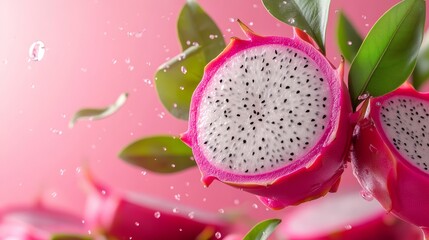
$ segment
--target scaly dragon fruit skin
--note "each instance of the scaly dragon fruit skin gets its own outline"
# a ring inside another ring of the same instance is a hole
[[[210,239],[215,239],[214,234],[218,231],[221,235],[228,234],[229,228],[227,221],[214,214],[203,213],[199,210],[178,206],[178,204],[173,203],[140,194],[123,193],[117,192],[95,181],[90,177],[90,184],[92,188],[89,193],[86,206],[85,219],[92,231],[98,233],[120,240],[137,239],[196,239],[204,230],[208,234],[214,235]],[[173,211],[177,208],[177,212]]]
[[[259,196],[260,200],[267,206],[273,209],[280,209],[290,205],[297,205],[303,202],[318,198],[330,192],[336,192],[345,163],[345,158],[348,153],[352,128],[348,118],[352,111],[349,96],[343,80],[343,63],[338,69],[334,69],[327,59],[312,45],[303,40],[306,34],[296,30],[294,38],[276,37],[265,37],[257,35],[241,23],[241,25],[249,40],[243,40],[236,38],[232,38],[230,43],[222,53],[206,66],[204,75],[202,80],[194,92],[191,103],[188,131],[181,136],[182,140],[192,148],[195,159],[202,175],[202,182],[208,187],[215,179],[235,187]],[[226,171],[211,164],[204,154],[197,139],[197,124],[199,112],[199,106],[202,100],[205,89],[218,69],[229,59],[237,53],[250,48],[269,44],[278,44],[291,47],[300,50],[315,62],[330,81],[333,103],[331,120],[319,142],[302,158],[284,167],[265,173],[253,175],[242,175]]]
[[[82,236],[87,236],[85,225],[82,222],[82,218],[66,212],[46,207],[39,203],[33,206],[14,206],[5,208],[0,211],[0,239],[40,240],[49,239],[56,234],[78,234]]]
[[[396,90],[386,95],[375,98],[370,98],[362,107],[360,114],[360,119],[357,123],[353,140],[352,162],[355,175],[363,188],[371,194],[379,201],[386,210],[411,223],[422,228],[429,228],[429,217],[425,214],[429,212],[429,175],[411,164],[396,150],[394,146],[387,138],[386,133],[382,130],[381,121],[379,115],[384,102],[395,96],[406,96],[420,99],[429,103],[429,93],[420,93],[413,89],[412,86],[407,83]]]

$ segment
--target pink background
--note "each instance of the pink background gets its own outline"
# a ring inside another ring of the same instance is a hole
[[[168,58],[178,54],[180,50],[176,34],[176,19],[185,0],[82,1],[28,0],[1,0],[0,6],[0,206],[14,203],[32,203],[39,195],[49,204],[81,213],[84,205],[85,195],[79,184],[82,173],[79,169],[88,164],[95,175],[115,188],[143,192],[185,204],[190,204],[214,211],[224,209],[226,213],[232,208],[246,209],[249,214],[266,218],[283,212],[267,211],[254,196],[231,188],[216,182],[206,190],[199,181],[200,175],[196,168],[182,173],[170,175],[159,175],[133,167],[118,159],[117,154],[125,145],[139,138],[155,134],[177,134],[186,130],[186,122],[172,118],[160,104],[153,84],[153,76],[157,67]],[[214,18],[227,39],[234,35],[244,37],[236,24],[229,18],[240,18],[257,32],[263,35],[291,35],[291,28],[279,22],[269,15],[258,0],[199,0],[202,7]],[[338,9],[344,9],[363,33],[367,32],[378,17],[399,0],[332,0],[331,11],[327,37],[328,58],[337,65],[339,57],[336,45],[335,30]],[[112,103],[123,92],[129,92],[130,96],[123,108],[111,117],[97,121],[80,121],[72,130],[67,127],[68,121],[75,111],[83,107],[101,107]],[[28,62],[28,50],[31,44],[38,40],[44,41],[47,50],[41,62]],[[349,168],[344,183],[353,184]]]

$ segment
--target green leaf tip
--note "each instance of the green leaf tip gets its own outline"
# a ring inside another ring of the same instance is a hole
[[[101,119],[106,118],[118,111],[125,103],[127,99],[129,94],[127,93],[122,93],[113,104],[103,108],[85,108],[80,110],[76,112],[69,122],[69,128],[73,128],[75,124],[77,121],[82,119],[97,120]]]
[[[251,229],[246,235],[243,239],[244,240],[267,240],[269,236],[273,233],[276,227],[281,223],[281,219],[270,219],[260,222]]]
[[[329,12],[330,0],[280,0],[262,0],[263,4],[270,14],[279,20],[291,26],[299,28],[310,35],[316,43],[323,54],[325,54],[325,46],[326,30]]]
[[[188,168],[196,166],[195,162],[192,158],[192,152],[190,148],[181,141],[178,137],[172,136],[152,136],[150,137],[142,138],[128,145],[119,153],[119,157],[125,161],[131,164],[156,173],[173,173],[182,171]]]

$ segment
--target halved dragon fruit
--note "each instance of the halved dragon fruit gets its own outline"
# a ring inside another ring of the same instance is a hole
[[[369,99],[362,107],[360,119],[355,129],[352,160],[355,174],[363,188],[371,194],[381,203],[386,210],[390,211],[401,218],[422,228],[429,228],[429,218],[426,214],[429,210],[429,121],[429,93],[420,93],[413,89],[411,85],[406,83],[396,90],[384,96]]]
[[[184,206],[138,193],[121,193],[108,188],[97,182],[92,177],[88,177],[91,188],[88,197],[86,208],[85,219],[89,225],[93,232],[112,237],[119,240],[140,239],[197,239],[198,236],[204,236],[204,239],[220,239],[215,236],[229,234],[230,223],[225,219],[216,214],[201,211],[201,210]]]
[[[353,191],[352,192],[340,193],[323,198],[310,204],[301,206],[285,216],[275,232],[279,239],[286,238],[290,240],[328,240],[332,239],[341,240],[378,240],[382,239],[397,240],[414,240],[420,238],[420,233],[417,228],[412,225],[402,221],[390,214],[387,214],[377,201],[370,201],[364,200],[359,192]]]
[[[18,206],[6,208],[0,211],[0,239],[41,240],[51,239],[51,237],[57,234],[64,234],[88,236],[84,225],[81,218],[70,213],[46,207],[41,204],[37,204],[34,206]]]
[[[271,208],[278,209],[320,197],[331,191],[335,191],[345,164],[344,157],[348,152],[351,133],[351,127],[348,120],[351,108],[348,92],[343,82],[343,66],[335,70],[326,58],[312,45],[302,39],[309,38],[305,33],[297,31],[294,38],[258,36],[246,26],[240,22],[242,28],[249,39],[245,40],[233,38],[228,46],[219,56],[206,66],[204,76],[193,95],[191,104],[188,131],[182,136],[182,140],[192,147],[193,153],[202,175],[202,181],[207,187],[215,179],[260,196],[261,201]]]

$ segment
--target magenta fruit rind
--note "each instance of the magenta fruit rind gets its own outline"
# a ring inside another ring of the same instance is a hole
[[[142,194],[117,192],[107,186],[101,184],[88,175],[87,178],[91,187],[86,206],[85,219],[92,231],[96,233],[120,239],[194,239],[204,231],[213,233],[213,240],[216,232],[224,234],[228,234],[229,230],[229,222],[217,215],[204,212],[200,210],[183,206],[160,199],[153,198]]]
[[[429,213],[429,175],[411,163],[400,154],[389,140],[381,125],[380,114],[380,110],[387,101],[393,97],[402,96],[416,98],[429,104],[429,93],[418,93],[410,84],[406,83],[396,90],[383,96],[369,99],[366,107],[361,109],[361,118],[356,126],[353,144],[352,161],[355,175],[364,189],[372,194],[382,205],[386,210],[391,212],[401,218],[420,227],[429,227],[429,218],[425,213]]]
[[[222,53],[206,66],[204,75],[202,80],[194,92],[191,103],[188,131],[182,135],[181,139],[192,148],[195,159],[202,174],[202,181],[207,187],[215,179],[260,196],[263,203],[272,208],[279,209],[289,205],[294,205],[323,196],[330,191],[335,191],[345,164],[345,157],[348,153],[348,149],[352,128],[349,119],[351,111],[351,107],[349,95],[343,80],[343,62],[338,69],[334,69],[324,56],[311,45],[295,35],[295,38],[275,37],[266,37],[258,36],[245,26],[241,24],[249,40],[243,40],[236,38],[232,38],[230,43]],[[331,117],[322,136],[312,149],[307,152],[303,157],[286,166],[265,173],[250,175],[236,173],[217,168],[206,158],[198,141],[197,124],[199,112],[199,106],[201,102],[206,88],[214,75],[225,62],[239,52],[254,47],[269,44],[276,44],[293,48],[300,51],[315,62],[329,81],[329,86],[332,100]]]

